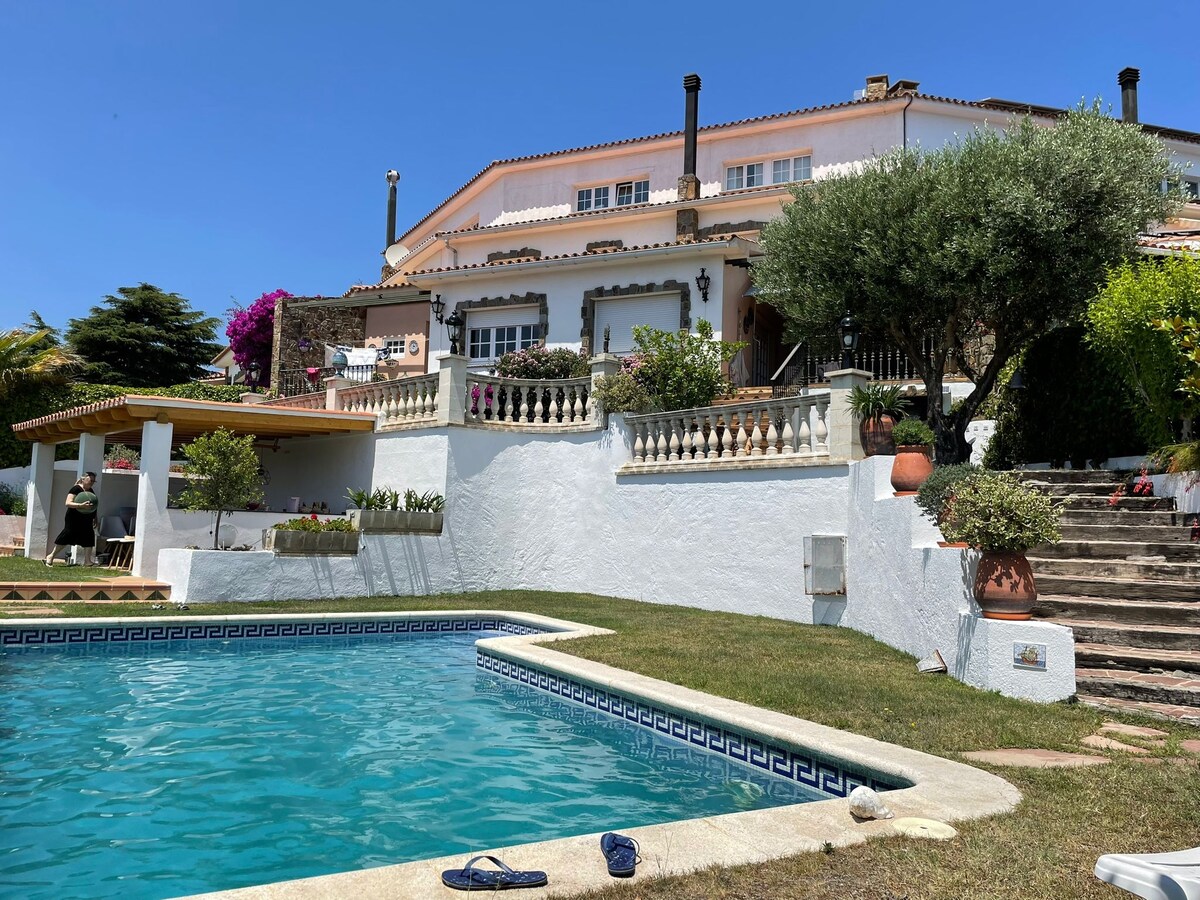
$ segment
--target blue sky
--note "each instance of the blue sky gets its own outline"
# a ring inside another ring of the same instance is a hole
[[[207,1],[0,0],[0,329],[22,324],[31,308],[59,327],[122,286],[147,280],[184,297],[214,316],[280,286],[295,294],[339,295],[353,282],[377,280],[385,231],[386,169],[401,170],[398,229],[401,233],[492,160],[681,128],[683,73],[701,74],[700,119],[706,124],[848,99],[870,73],[919,80],[923,91],[967,100],[991,96],[1059,107],[1098,95],[1120,108],[1115,75],[1126,64],[1141,68],[1140,115],[1147,122],[1200,132],[1200,65],[1182,26],[1197,27],[1191,4],[1087,2],[794,4],[493,2],[424,3]]]

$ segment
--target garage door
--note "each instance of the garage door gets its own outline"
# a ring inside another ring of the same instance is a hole
[[[594,346],[598,351],[603,345],[604,330],[607,326],[610,330],[609,350],[613,353],[628,353],[634,349],[632,328],[636,325],[648,325],[665,331],[677,331],[680,326],[680,299],[678,295],[673,296],[620,298],[597,300],[594,307]]]

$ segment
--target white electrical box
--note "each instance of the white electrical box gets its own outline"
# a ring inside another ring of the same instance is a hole
[[[846,595],[845,565],[846,553],[846,537],[842,535],[814,535],[803,538],[805,593],[811,595]]]

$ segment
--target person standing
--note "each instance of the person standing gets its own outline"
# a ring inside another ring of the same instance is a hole
[[[55,558],[67,547],[72,545],[84,548],[84,565],[94,565],[95,529],[98,500],[92,490],[96,480],[95,472],[86,472],[69,491],[65,503],[67,509],[63,528],[54,541],[54,548],[44,561],[47,566],[52,566]],[[82,500],[78,499],[83,494]]]

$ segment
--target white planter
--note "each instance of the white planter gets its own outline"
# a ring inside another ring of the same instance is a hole
[[[443,512],[414,512],[402,510],[351,510],[348,514],[352,524],[365,533],[395,533],[440,534],[443,529]]]
[[[283,530],[271,528],[264,531],[264,548],[277,554],[300,555],[353,555],[358,553],[360,535],[359,531],[347,532],[315,532]]]

